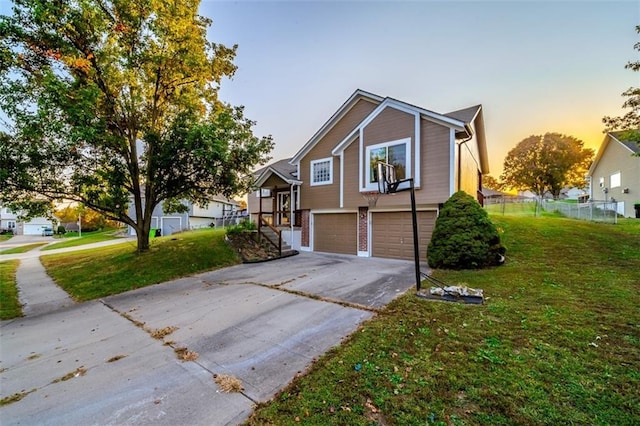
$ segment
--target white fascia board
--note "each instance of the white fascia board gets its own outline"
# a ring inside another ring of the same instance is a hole
[[[339,179],[340,179],[339,186],[340,196],[339,194],[340,204],[340,208],[344,208],[344,154],[343,151],[340,155]]]
[[[415,146],[414,153],[415,159],[414,163],[415,165],[413,177],[414,179],[414,188],[418,190],[421,186],[421,129],[420,114],[415,114],[415,123],[414,136],[415,140],[414,144]]]
[[[358,89],[343,104],[311,138],[294,156],[289,163],[293,164],[300,161],[309,151],[355,104],[357,104],[358,97],[371,102],[382,102],[384,98],[374,94]]]
[[[449,176],[450,182],[450,197],[455,193],[455,179],[456,165],[456,161],[461,161],[458,159],[456,159],[456,151],[455,130],[452,128],[450,128],[450,172]]]

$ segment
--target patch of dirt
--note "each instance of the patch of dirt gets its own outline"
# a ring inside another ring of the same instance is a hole
[[[238,233],[227,234],[227,240],[244,262],[253,262],[278,258],[279,254],[277,249],[267,242],[260,243],[256,241],[258,234],[246,232],[242,232]]]

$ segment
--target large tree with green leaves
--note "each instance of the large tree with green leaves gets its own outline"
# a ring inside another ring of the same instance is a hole
[[[557,199],[562,188],[566,186],[586,187],[586,174],[593,158],[594,153],[592,149],[584,148],[584,143],[576,138],[556,133],[547,133],[543,135],[533,135],[519,142],[507,155],[504,161],[504,168],[500,178],[505,187],[520,190],[530,190],[539,196],[543,196],[547,192],[551,193]]]
[[[623,132],[621,136],[625,141],[632,141],[640,146],[640,87],[631,87],[621,94],[626,99],[622,105],[623,109],[630,109],[627,113],[619,117],[611,117],[607,116],[603,118],[606,132],[619,131]],[[630,61],[625,65],[625,69],[630,69],[635,72],[640,71],[640,60]],[[634,44],[634,50],[640,51],[640,41]],[[640,25],[635,27],[636,33],[640,34]]]
[[[0,16],[0,105],[12,122],[11,135],[0,139],[1,201],[7,203],[35,199],[70,199],[135,228],[138,238],[138,251],[149,248],[148,236],[153,208],[164,201],[166,205],[178,206],[177,199],[189,199],[202,205],[214,194],[231,195],[245,191],[251,183],[246,177],[257,164],[264,164],[272,147],[271,137],[256,138],[252,133],[253,122],[244,117],[243,109],[225,104],[218,99],[218,89],[223,78],[232,76],[237,68],[233,64],[236,48],[208,42],[205,34],[212,21],[197,14],[200,0],[14,0],[13,16]],[[128,213],[128,206],[132,206],[132,218]]]

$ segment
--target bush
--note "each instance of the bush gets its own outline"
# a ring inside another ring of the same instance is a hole
[[[440,211],[427,252],[427,259],[430,267],[446,269],[476,269],[501,264],[506,250],[502,245],[496,228],[489,218],[487,214],[474,198],[462,191],[458,191],[448,200]]]
[[[64,235],[66,232],[66,228],[64,226],[60,225],[57,228],[57,234]]]
[[[230,234],[237,234],[237,233],[253,231],[257,230],[257,225],[253,222],[247,219],[243,220],[239,224],[231,226],[227,229],[227,233]]]

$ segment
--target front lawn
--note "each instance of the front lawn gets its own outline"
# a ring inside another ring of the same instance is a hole
[[[18,292],[16,282],[16,272],[19,265],[19,260],[12,260],[0,262],[0,320],[6,320],[22,316],[22,311],[18,296]]]
[[[69,232],[60,237],[62,241],[51,244],[44,248],[43,251],[84,245],[104,241],[112,240],[118,238],[112,234],[114,234],[114,228],[105,230],[90,232],[83,232],[80,237],[77,232]]]
[[[344,343],[317,361],[307,374],[297,379],[271,402],[261,405],[246,424],[255,425],[309,424],[392,425],[459,424],[509,425],[516,424],[640,424],[640,220],[624,220],[618,225],[598,224],[555,217],[520,217],[496,215],[491,218],[501,230],[507,250],[507,263],[501,267],[480,271],[436,271],[435,276],[446,282],[484,289],[486,300],[482,306],[420,300],[411,292],[399,298],[380,314],[365,324]]]
[[[137,254],[135,242],[108,247],[67,253],[42,256],[41,260],[50,276],[77,301],[83,301],[103,297],[205,271],[235,264],[239,262],[235,253],[224,241],[224,229],[187,232],[151,240],[151,248],[147,253]]]
[[[46,242],[41,242],[39,243],[34,243],[25,245],[11,248],[0,251],[0,255],[7,254],[18,254],[27,252],[47,244]]]

